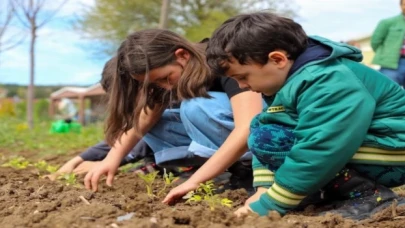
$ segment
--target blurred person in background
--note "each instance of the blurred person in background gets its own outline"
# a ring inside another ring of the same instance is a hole
[[[372,63],[381,66],[380,72],[384,74],[391,79],[396,82],[403,87],[405,83],[405,1],[401,0],[400,5],[402,11],[401,14],[380,21],[372,35],[371,42],[372,49],[375,51],[375,56]]]

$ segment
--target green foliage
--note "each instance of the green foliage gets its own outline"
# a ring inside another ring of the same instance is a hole
[[[13,102],[9,100],[0,100],[0,117],[11,117],[16,116],[15,108]]]
[[[28,130],[24,120],[16,118],[0,118],[0,148],[4,149],[11,154],[17,154],[23,151],[28,151],[33,152],[34,155],[33,160],[46,154],[63,154],[72,151],[81,150],[99,141],[103,138],[103,131],[102,124],[90,125],[82,128],[81,134],[66,133],[68,134],[50,134],[49,130],[52,122],[46,121],[38,122],[32,130]]]
[[[8,162],[7,162],[3,164],[2,163],[2,167],[10,167],[16,169],[25,169],[30,165],[29,161],[28,161],[23,157],[19,156],[11,158]]]
[[[50,120],[50,118],[48,114],[49,107],[49,103],[47,99],[38,99],[34,104],[34,118],[35,122],[42,121]],[[16,116],[20,119],[26,118],[26,112],[27,104],[25,100],[21,100],[21,101],[15,104],[15,106]]]
[[[155,171],[147,174],[138,174],[138,175],[145,183],[147,191],[147,195],[150,197],[154,197],[153,190],[152,186],[155,180],[157,175],[158,175],[159,171]]]
[[[74,173],[66,173],[68,174],[63,174],[58,177],[57,179],[60,180],[66,184],[64,185],[71,186],[78,186],[76,176]]]
[[[164,173],[163,177],[164,181],[164,186],[157,194],[157,196],[161,196],[169,186],[171,186],[173,182],[176,178],[174,177],[173,173],[170,172],[168,175],[165,168],[164,169]]]
[[[27,90],[27,86],[15,84],[4,84],[3,83],[2,88],[6,89],[7,91],[6,97],[13,98],[11,97],[17,96],[21,99],[25,99],[26,97]],[[46,86],[36,85],[35,88],[35,93],[34,95],[36,99],[45,99],[49,98],[50,94],[55,91],[61,88],[63,86]]]
[[[36,121],[41,120],[49,119],[48,110],[49,112],[49,103],[48,99],[40,99],[36,101],[34,105],[34,118]]]
[[[221,206],[232,207],[232,201],[226,198],[220,198],[220,196],[219,195],[214,193],[215,189],[213,181],[208,181],[205,183],[201,183],[198,189],[195,190],[190,197],[186,202],[187,203],[192,205],[193,204],[203,202],[207,204],[210,208],[211,210],[215,210],[216,207]]]
[[[164,187],[158,191],[159,192],[155,195],[153,192],[153,185],[159,172],[160,171],[156,171],[146,174],[138,174],[138,175],[145,183],[146,188],[147,192],[147,195],[152,198],[157,196],[158,197],[162,195],[162,193],[164,193],[168,186],[170,186],[175,179],[173,173],[166,174],[166,169],[164,169],[164,173],[163,177],[164,181]]]
[[[175,179],[174,175],[172,175],[174,174],[170,172],[168,175],[165,168],[164,169],[164,173],[163,177],[165,185],[169,186],[169,185],[173,184],[172,183]]]
[[[132,169],[133,169],[137,167],[141,164],[141,162],[138,162],[134,163],[129,163],[123,166],[119,167],[119,171],[123,173],[127,173]]]
[[[49,164],[45,161],[43,160],[41,160],[37,162],[32,165],[38,170],[38,174],[41,175],[46,174],[50,174],[54,173],[58,170],[58,166],[54,166]]]
[[[108,56],[115,52],[120,43],[124,40],[129,33],[143,29],[158,27],[162,0],[133,0],[129,1],[105,0],[95,0],[95,6],[84,9],[75,27],[88,38],[102,44],[102,52]],[[210,37],[213,31],[228,18],[240,13],[261,10],[269,10],[281,13],[282,15],[294,17],[294,0],[286,0],[282,1],[272,0],[246,0],[242,1],[236,0],[171,0],[168,28],[169,29],[183,35],[191,41],[199,41],[206,37]]]
[[[88,8],[84,10],[80,18],[77,22],[76,27],[79,31],[83,32],[86,36],[102,43],[102,52],[107,53],[107,55],[111,55],[116,49],[121,42],[129,33],[145,28],[157,28],[159,21],[161,0],[134,0],[128,1],[118,0],[96,0],[94,7]]]

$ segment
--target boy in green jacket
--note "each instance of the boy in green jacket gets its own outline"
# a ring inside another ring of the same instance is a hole
[[[312,204],[338,201],[333,212],[355,219],[362,219],[391,204],[394,199],[402,200],[388,188],[405,184],[405,92],[395,83],[380,73],[359,63],[362,58],[360,51],[352,46],[335,42],[319,37],[308,37],[300,25],[290,19],[263,12],[237,16],[228,20],[214,32],[207,49],[207,57],[210,67],[217,73],[226,75],[237,80],[240,87],[262,93],[268,107],[252,121],[248,145],[253,154],[254,182],[257,191],[237,213],[239,215],[251,210],[263,216],[273,210],[283,214]]]

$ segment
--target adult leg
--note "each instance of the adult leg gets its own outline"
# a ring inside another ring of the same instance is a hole
[[[402,86],[403,84],[403,75],[402,77],[397,69],[393,70],[395,69],[383,68],[383,66],[380,70],[380,72],[395,82]]]

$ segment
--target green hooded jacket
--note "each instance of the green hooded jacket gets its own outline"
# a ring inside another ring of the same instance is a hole
[[[362,56],[359,50],[346,44],[334,42],[320,37],[310,37],[331,49],[331,55],[322,59],[308,62],[293,73],[287,80],[284,85],[268,102],[268,107],[260,114],[259,118],[262,124],[276,124],[293,127],[296,139],[293,147],[275,173],[270,171],[254,157],[253,163],[254,173],[254,185],[271,187],[262,196],[259,201],[255,202],[250,205],[255,212],[262,214],[269,210],[276,210],[283,214],[289,209],[295,208],[306,196],[315,192],[325,185],[348,163],[395,165],[405,165],[405,91],[398,85],[382,74],[360,63]]]

